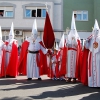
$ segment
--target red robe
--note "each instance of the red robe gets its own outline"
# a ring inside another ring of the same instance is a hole
[[[12,46],[11,55],[9,61],[8,66],[6,66],[6,75],[13,77],[16,77],[18,74],[18,50],[16,45],[13,41]],[[6,42],[6,45],[8,45],[8,42]]]
[[[2,61],[1,66],[0,77],[5,77],[6,70],[5,67],[5,50],[3,49]]]

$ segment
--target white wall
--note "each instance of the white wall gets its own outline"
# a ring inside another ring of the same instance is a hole
[[[79,35],[81,39],[85,39],[89,37],[90,36],[92,32],[78,32]]]

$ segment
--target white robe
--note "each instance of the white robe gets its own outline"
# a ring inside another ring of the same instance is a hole
[[[85,47],[90,50],[88,58],[88,65],[89,63],[90,62],[91,66],[91,69],[88,68],[88,86],[91,87],[100,87],[100,37],[95,37],[97,38],[93,37],[89,42],[86,42]],[[96,41],[98,44],[98,48],[95,49],[93,46],[93,43]],[[90,60],[89,59],[90,57],[90,53],[92,53],[91,58],[91,63]],[[91,74],[92,75],[89,74],[90,72]]]
[[[67,55],[67,62],[66,60],[67,64],[66,66],[68,66],[66,68],[66,73],[67,71],[66,77],[71,78],[75,78],[75,75],[76,63],[77,49],[77,41],[75,40],[71,40],[70,42],[69,40],[67,44],[68,48],[72,48],[76,50],[68,50]]]
[[[32,54],[34,53],[29,53],[28,51],[27,56],[27,78],[39,78],[40,77],[39,72],[39,67],[37,65],[36,57],[36,53]],[[34,43],[31,41],[30,40],[28,50],[31,51],[39,51],[41,49],[44,54],[48,53],[47,52],[45,48],[41,45],[40,44],[39,42],[34,42]],[[39,54],[38,55],[39,57]]]
[[[55,71],[57,59],[56,60],[56,56],[55,54],[52,58],[52,65],[53,75],[57,76],[56,75],[56,72]]]

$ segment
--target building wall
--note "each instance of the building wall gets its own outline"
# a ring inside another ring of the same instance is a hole
[[[31,31],[32,25],[33,27],[33,22],[35,18],[25,18],[24,15],[25,6],[35,6],[37,5],[41,7],[42,6],[46,7],[45,3],[46,4],[47,1],[47,4],[49,16],[53,27],[53,29],[62,30],[63,28],[63,0],[0,0],[0,7],[2,6],[9,5],[7,6],[13,5],[14,7],[14,12],[15,14],[13,18],[0,18],[0,24],[4,31],[2,32],[5,33],[7,27],[8,30],[5,35],[3,34],[4,36],[9,35],[9,31],[11,26],[12,21],[14,24],[14,28],[18,30],[19,29],[23,31],[23,36],[15,36],[15,37],[18,41],[20,45],[23,38],[24,41],[25,36],[29,36],[27,37],[31,36]],[[37,18],[37,25],[38,29],[42,29],[43,30],[45,22],[45,18],[38,18],[37,16],[36,20]],[[60,31],[59,34],[57,34],[55,33],[56,38],[60,39],[62,33]],[[42,38],[43,34],[43,32],[41,32],[41,34],[38,32],[39,33],[41,38]],[[29,28],[30,30],[30,31],[24,30],[22,30],[26,28]]]
[[[98,19],[97,20],[100,27],[100,0],[94,0],[94,19]]]
[[[98,0],[63,0],[63,6],[64,4],[63,9],[64,7],[63,12],[64,13],[63,16],[64,14],[63,19],[63,23],[64,29],[65,31],[66,27],[69,27],[69,29],[71,25],[71,21],[72,11],[79,10],[87,10],[88,12],[88,21],[76,21],[76,27],[78,31],[88,31],[86,32],[92,31],[92,28],[94,24],[94,1],[100,1]]]
[[[23,6],[26,4],[34,3],[45,4],[45,2],[43,2],[40,0],[34,0],[30,1],[30,0],[29,1],[23,0],[24,1],[18,0],[10,0],[6,1],[2,1],[4,2],[0,1],[0,3],[10,3],[16,5],[15,10],[15,17],[13,18],[6,18],[0,19],[1,25],[3,27],[10,27],[13,20],[14,26],[15,27],[32,27],[34,19],[35,18],[24,18],[23,14],[23,12],[24,14],[23,9],[24,11]],[[53,18],[53,13],[52,15],[53,11],[53,8],[52,10],[53,6],[53,2],[48,2],[48,4],[50,7],[50,8],[49,12],[52,25],[53,25],[53,20],[52,22]],[[37,18],[37,24],[39,28],[43,28],[44,24],[45,18]]]

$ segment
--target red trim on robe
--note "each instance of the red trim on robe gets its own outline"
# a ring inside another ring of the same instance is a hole
[[[91,59],[92,53],[90,52],[89,60],[88,64],[89,62],[89,67],[88,65],[89,71],[89,77],[91,77]]]

